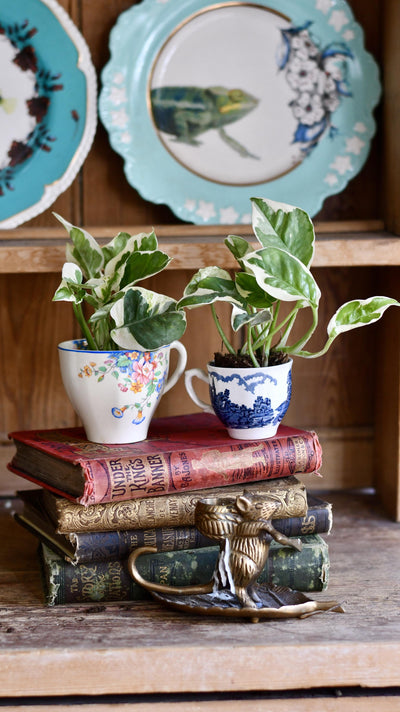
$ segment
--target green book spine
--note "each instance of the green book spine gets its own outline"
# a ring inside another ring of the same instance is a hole
[[[149,594],[132,580],[127,571],[126,560],[102,561],[97,563],[72,565],[56,554],[44,544],[40,544],[39,551],[47,605],[84,602],[98,602],[122,600],[139,600],[148,598]],[[268,561],[259,579],[260,584],[269,581],[277,585],[286,586],[301,591],[322,591],[328,586],[329,564],[328,544],[318,534],[301,537],[303,545],[301,553],[272,541]],[[185,586],[209,582],[213,575],[220,547],[213,546],[203,548],[143,555],[136,562],[138,570],[145,579],[174,586]]]

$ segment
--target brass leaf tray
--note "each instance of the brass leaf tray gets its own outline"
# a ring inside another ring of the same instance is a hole
[[[183,612],[199,615],[248,618],[253,622],[257,622],[261,619],[298,618],[305,618],[313,614],[331,611],[344,612],[343,607],[335,601],[317,601],[309,599],[305,594],[283,587],[270,585],[266,586],[257,585],[257,594],[261,603],[260,608],[241,607],[236,596],[228,590],[213,593],[188,595],[176,594],[166,594],[152,591],[152,596],[157,600],[170,607]]]

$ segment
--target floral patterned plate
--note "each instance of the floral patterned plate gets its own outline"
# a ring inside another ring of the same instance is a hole
[[[149,201],[168,204],[180,219],[197,223],[250,223],[249,197],[260,196],[301,206],[314,216],[328,195],[341,191],[364,164],[375,128],[372,112],[380,96],[378,69],[372,57],[364,50],[362,32],[345,0],[263,0],[215,3],[205,0],[144,0],[120,15],[110,37],[111,58],[102,74],[103,87],[100,96],[100,116],[109,133],[111,145],[124,158],[126,178]]]
[[[96,89],[96,76],[85,41],[64,9],[53,0],[0,0],[0,229],[11,229],[42,212],[71,184],[89,151],[95,133],[97,114]]]

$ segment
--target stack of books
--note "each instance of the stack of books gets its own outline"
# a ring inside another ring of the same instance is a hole
[[[219,550],[216,542],[203,536],[194,526],[196,502],[205,497],[236,496],[246,490],[257,493],[273,493],[281,502],[272,522],[277,530],[289,537],[302,537],[302,552],[272,541],[268,560],[259,580],[303,591],[326,590],[329,574],[329,550],[323,535],[330,532],[332,525],[332,509],[330,504],[309,494],[299,476],[317,471],[321,464],[321,448],[316,433],[281,425],[276,436],[263,441],[240,441],[231,439],[215,415],[199,414],[154,419],[146,441],[125,445],[105,445],[88,442],[82,428],[22,431],[10,433],[17,450],[8,467],[14,473],[37,484],[37,488],[19,491],[23,505],[14,518],[38,538],[45,597],[49,605],[82,602],[145,599],[150,595],[132,580],[127,571],[127,560],[132,550],[142,546],[157,546],[157,553],[142,555],[137,561],[138,570],[145,579],[177,587],[211,581]]]

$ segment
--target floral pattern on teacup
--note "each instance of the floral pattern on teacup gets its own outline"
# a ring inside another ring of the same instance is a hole
[[[140,402],[133,402],[111,408],[112,415],[116,418],[122,418],[125,412],[132,409],[136,411],[132,422],[139,425],[145,418],[144,409],[151,406],[154,400],[153,395],[158,400],[161,394],[166,375],[165,362],[166,352],[162,349],[155,352],[142,352],[136,351],[111,353],[109,358],[104,361],[101,365],[97,365],[96,361],[90,361],[81,368],[78,374],[78,378],[94,377],[99,382],[110,377],[116,379],[118,387],[122,393],[134,392],[140,395]]]

